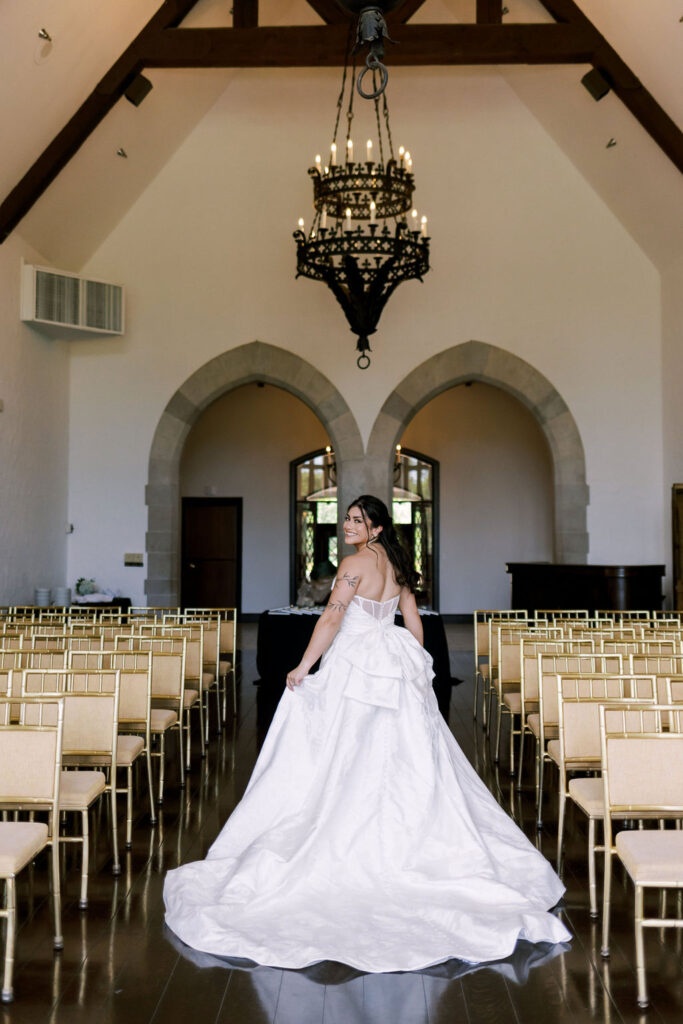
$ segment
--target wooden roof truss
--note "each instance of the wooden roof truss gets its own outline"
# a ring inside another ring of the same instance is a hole
[[[233,0],[233,26],[229,28],[186,28],[178,27],[198,0],[166,0],[0,206],[0,243],[4,241],[144,68],[215,68],[337,66],[344,63],[350,16],[332,0],[306,0],[325,24],[308,26],[258,26],[258,0]],[[401,43],[388,52],[388,66],[429,65],[560,64],[589,64],[598,69],[615,93],[677,167],[683,171],[683,133],[573,0],[540,0],[556,21],[542,24],[503,24],[502,0],[476,0],[476,23],[463,24],[416,24],[409,21],[425,0],[405,0],[386,18],[390,35]]]

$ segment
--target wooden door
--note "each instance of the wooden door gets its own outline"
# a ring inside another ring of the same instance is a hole
[[[182,553],[181,602],[183,607],[236,607],[239,612],[241,600],[242,521],[242,498],[182,498]]]

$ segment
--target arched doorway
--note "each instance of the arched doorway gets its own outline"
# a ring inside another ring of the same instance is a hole
[[[352,500],[363,468],[363,444],[354,418],[342,396],[328,379],[303,359],[283,349],[257,341],[224,352],[203,365],[180,386],[168,403],[157,425],[150,451],[148,478],[145,497],[148,508],[148,532],[146,538],[148,576],[145,585],[148,605],[177,605],[180,592],[180,551],[179,538],[180,516],[179,470],[181,454],[190,430],[204,410],[223,394],[243,384],[260,381],[276,385],[293,394],[310,407],[322,423],[338,455],[341,500]]]
[[[406,426],[400,443],[428,452],[440,462],[439,512],[442,526],[439,553],[441,564],[441,609],[449,614],[467,615],[475,608],[506,608],[510,598],[510,578],[506,571],[507,562],[553,561],[553,464],[547,440],[531,411],[508,392],[487,383],[471,381],[441,392],[421,408]]]
[[[539,424],[548,442],[553,462],[554,512],[554,560],[561,563],[586,563],[589,547],[587,524],[588,489],[586,478],[584,449],[576,423],[568,407],[551,382],[531,365],[508,351],[480,341],[470,341],[438,353],[418,366],[401,382],[384,403],[376,419],[367,447],[367,472],[380,492],[388,495],[396,443],[400,441],[405,428],[417,411],[442,392],[467,381],[477,380],[489,383],[510,393],[526,406]]]
[[[289,465],[293,455],[308,443],[328,444],[329,438],[322,424],[310,407],[285,389],[260,381],[241,385],[218,398],[199,416],[188,436],[181,455],[179,475],[182,519],[181,570],[181,605],[237,607],[240,612],[253,615],[268,607],[285,605],[289,599]]]

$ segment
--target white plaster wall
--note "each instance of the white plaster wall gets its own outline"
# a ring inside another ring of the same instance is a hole
[[[19,320],[21,261],[43,264],[41,256],[24,244],[19,235],[15,233],[0,249],[0,399],[4,405],[0,417],[0,604],[33,603],[35,587],[53,587],[66,585],[66,547],[68,458],[67,453],[69,380],[67,344],[49,337]]]
[[[470,613],[476,608],[509,608],[511,579],[504,569],[507,561],[553,561],[553,468],[548,444],[535,418],[521,403],[502,390],[477,382],[469,386],[460,386],[444,392],[421,409],[407,427],[401,440],[402,445],[422,452],[440,461],[440,610],[446,613]]]
[[[292,460],[313,450],[325,447],[330,442],[322,424],[303,402],[280,388],[250,384],[233,390],[210,406],[192,428],[183,451],[180,473],[181,496],[241,497],[243,501],[243,523],[242,612],[252,613],[289,603],[290,484],[289,469]]]
[[[70,546],[70,575],[96,572],[141,600],[144,571],[121,570],[121,552],[143,548],[146,519],[144,490],[151,437],[167,400],[197,367],[224,350],[257,338],[296,352],[333,381],[351,407],[365,439],[387,394],[423,359],[472,337],[514,352],[546,375],[570,407],[584,442],[591,497],[589,516],[591,562],[643,562],[663,560],[660,293],[657,272],[635,243],[495,70],[392,69],[390,90],[395,142],[408,145],[415,157],[417,207],[431,218],[433,269],[423,283],[404,283],[391,299],[373,341],[373,366],[363,374],[355,367],[354,340],[333,297],[322,284],[294,279],[294,244],[290,235],[300,214],[310,218],[311,192],[306,167],[328,146],[339,75],[334,70],[257,70],[240,73],[87,265],[89,273],[127,283],[128,331],[124,340],[88,342],[73,347],[70,452],[70,496],[73,518],[84,522]],[[367,136],[357,102],[357,139]]]
[[[667,545],[667,562],[671,563],[671,489],[673,484],[683,482],[683,398],[682,394],[683,376],[683,257],[671,265],[662,275],[663,398],[662,403],[664,435],[664,466],[663,511],[664,529]],[[673,578],[669,572],[667,595],[672,598]]]

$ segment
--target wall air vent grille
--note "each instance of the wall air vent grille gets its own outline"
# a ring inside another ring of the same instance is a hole
[[[110,332],[121,333],[123,328],[122,323],[122,291],[121,287],[97,281],[86,280],[81,283],[85,291],[85,309],[87,326],[96,329]]]
[[[71,273],[25,264],[22,269],[21,319],[52,331],[63,328],[92,333],[121,335],[124,330],[124,292],[121,286],[83,278]]]
[[[79,295],[79,278],[68,277],[61,275],[38,271],[35,280],[35,315],[37,319],[58,323],[78,325],[80,300]]]

